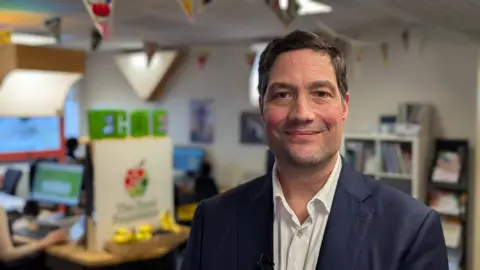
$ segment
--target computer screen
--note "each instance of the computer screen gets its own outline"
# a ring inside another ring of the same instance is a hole
[[[76,206],[79,204],[79,200],[83,178],[84,166],[77,164],[43,163],[38,163],[34,177],[33,189],[31,195],[31,199],[35,201],[66,205],[69,206]]]
[[[205,154],[205,150],[201,148],[175,147],[174,150],[174,169],[179,171],[183,171],[185,172],[190,171],[197,172],[200,168],[202,164]]]

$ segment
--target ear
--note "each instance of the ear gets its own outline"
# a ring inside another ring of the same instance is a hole
[[[350,93],[347,92],[342,102],[343,102],[343,109],[342,120],[345,121],[347,119],[348,115],[349,102],[350,98]]]

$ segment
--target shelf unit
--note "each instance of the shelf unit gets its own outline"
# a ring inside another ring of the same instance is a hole
[[[470,179],[468,171],[469,167],[469,144],[468,140],[459,140],[437,139],[435,143],[435,150],[436,154],[432,161],[430,171],[430,175],[428,183],[427,204],[438,212],[442,219],[442,224],[448,249],[449,263],[458,266],[458,269],[466,269],[468,250],[468,235],[470,220],[473,217],[468,203]],[[437,167],[437,153],[445,151],[458,153],[461,158],[461,163],[458,181],[453,183],[432,180],[435,167]],[[439,201],[439,192],[444,199],[440,199],[441,203]],[[453,240],[453,244],[458,241],[457,246],[451,246]],[[457,237],[453,232],[460,232]],[[460,231],[455,230],[461,227]],[[444,208],[447,204],[447,209]]]
[[[388,184],[410,195],[420,201],[425,202],[425,197],[427,185],[428,170],[430,165],[431,141],[427,135],[419,133],[417,136],[402,136],[390,134],[374,133],[368,133],[348,134],[344,134],[341,150],[344,157],[354,166],[356,170]]]

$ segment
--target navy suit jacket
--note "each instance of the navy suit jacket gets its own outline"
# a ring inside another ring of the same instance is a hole
[[[328,220],[316,269],[323,270],[448,270],[447,251],[439,217],[437,213],[410,196],[371,178],[357,172],[350,166],[344,162],[335,194],[331,212]],[[220,195],[204,201],[200,203],[195,213],[190,237],[187,244],[182,270],[239,270],[274,269],[270,267],[261,267],[257,263],[263,253],[273,259],[273,201],[272,180],[270,175],[265,175]]]

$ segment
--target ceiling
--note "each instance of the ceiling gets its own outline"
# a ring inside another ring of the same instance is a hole
[[[217,0],[212,2],[205,11],[197,16],[194,24],[189,23],[176,0],[115,0],[112,35],[111,40],[103,42],[102,49],[135,48],[141,46],[143,40],[151,40],[165,46],[224,42],[243,40],[259,40],[283,34],[287,31],[265,4],[263,0]],[[289,29],[298,28],[308,30],[319,31],[319,21],[338,32],[353,36],[382,31],[400,31],[405,28],[421,27],[442,36],[453,35],[455,41],[480,41],[480,0],[321,0],[332,7],[334,12],[327,14],[297,17]],[[0,27],[4,25],[12,27],[15,31],[45,33],[43,21],[52,16],[61,16],[63,40],[66,46],[88,48],[92,23],[83,5],[82,0],[0,0]]]

